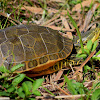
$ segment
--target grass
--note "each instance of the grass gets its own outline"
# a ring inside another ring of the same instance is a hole
[[[0,92],[0,96],[8,96],[12,99],[21,99],[21,98],[29,100],[31,99],[33,100],[34,98],[29,95],[32,95],[33,94],[37,96],[41,96],[40,92],[37,90],[42,84],[44,80],[45,79],[40,78],[42,79],[38,79],[34,81],[34,80],[28,77],[24,74],[22,73],[23,74],[18,74],[15,76],[11,76],[15,74],[13,72],[19,68],[23,66],[23,64],[18,64],[20,65],[17,65],[12,68],[11,67],[11,71],[8,70],[3,66],[0,67],[0,72],[2,72],[2,74],[0,76],[0,85],[1,87]]]
[[[15,2],[11,2],[11,0],[1,0],[0,3],[0,12],[0,28],[3,29],[10,26],[16,25],[21,23],[24,24],[30,23],[30,21],[34,21],[32,22],[40,25],[44,25],[44,23],[50,21],[46,26],[54,26],[56,27],[55,30],[59,27],[61,27],[62,30],[61,31],[66,33],[66,30],[68,31],[70,31],[66,29],[64,32],[63,29],[65,27],[60,17],[56,18],[58,19],[53,20],[54,17],[58,15],[63,16],[68,22],[68,26],[73,33],[77,32],[78,37],[79,35],[80,43],[82,51],[81,53],[78,53],[76,57],[81,57],[85,60],[90,54],[92,52],[97,49],[96,48],[98,43],[98,41],[94,41],[89,40],[85,45],[88,48],[84,48],[84,44],[83,42],[82,44],[81,31],[80,33],[81,27],[85,26],[81,24],[84,24],[85,18],[89,10],[92,10],[93,4],[95,3],[91,2],[89,7],[86,7],[83,5],[84,1],[78,0],[74,0],[70,1],[70,0],[63,2],[51,2],[43,0],[39,0],[35,2],[28,0],[20,1],[22,0],[16,0]],[[35,98],[31,96],[40,96],[41,94],[38,88],[43,85],[42,84],[44,80],[42,78],[34,80],[28,77],[24,74],[22,73],[15,76],[13,76],[13,72],[22,66],[24,65],[17,65],[12,68],[11,71],[2,66],[0,68],[0,73],[1,71],[0,78],[0,96],[9,96],[10,98],[17,99],[25,99],[34,100]],[[99,73],[97,76],[95,74],[98,73],[100,72],[96,72],[95,65],[93,65],[94,61],[100,61],[100,57],[97,56],[100,54],[100,51],[98,51],[95,56],[93,56],[90,60],[90,65],[85,65],[84,68],[82,75],[83,75],[83,72],[86,75],[92,71],[93,71],[94,75],[95,75],[95,79],[91,79],[93,80],[93,84],[90,89],[86,87],[85,87],[84,83],[91,80],[89,77],[85,77],[84,80],[81,79],[80,78],[78,82],[76,77],[76,79],[69,80],[68,76],[72,73],[67,74],[69,75],[67,76],[64,76],[64,80],[62,80],[65,84],[62,89],[65,91],[66,90],[65,86],[67,86],[67,88],[72,95],[82,94],[86,94],[86,100],[99,100],[100,90],[100,82],[96,81],[99,80],[100,80],[100,79],[96,77],[100,77]],[[93,14],[93,15],[90,21],[90,25],[93,23],[100,21],[98,16],[100,13],[100,6],[98,6]],[[36,11],[29,10],[31,9],[22,9],[22,7],[24,8],[24,6],[31,7],[31,8],[34,7],[41,8],[43,11],[42,15],[40,12],[38,14],[38,8],[36,13]],[[80,4],[81,6],[80,11],[81,9],[80,13],[76,10],[77,11],[72,11],[73,9],[77,4]],[[55,93],[51,92],[44,87],[42,87],[43,89],[54,97],[55,97]],[[95,24],[95,27],[100,26],[99,22],[98,24]],[[60,84],[59,80],[58,79],[57,83]],[[61,93],[59,90],[59,95],[61,95]],[[79,22],[81,21],[81,23],[79,26]],[[83,100],[83,98],[78,99],[81,100]],[[78,16],[82,17],[80,18],[80,20]],[[49,10],[50,8],[51,12]],[[76,31],[73,30],[77,29],[76,30]],[[51,5],[54,4],[53,6]],[[63,15],[62,13],[63,11]],[[42,18],[42,22],[41,20]],[[91,95],[92,93],[92,97]]]
[[[94,84],[93,85],[90,91],[88,88],[84,87],[84,81],[83,83],[77,82],[74,80],[69,80],[66,75],[65,77],[64,75],[65,83],[67,83],[68,90],[69,90],[71,94],[75,95],[82,94],[80,95],[85,94],[86,94],[85,98],[82,97],[78,100],[85,100],[83,99],[88,100],[99,100],[100,98],[100,91],[99,93],[100,89],[100,88],[97,88],[100,86],[100,82],[98,82]],[[92,93],[92,97],[91,95]],[[96,81],[96,80],[95,79],[95,81]]]

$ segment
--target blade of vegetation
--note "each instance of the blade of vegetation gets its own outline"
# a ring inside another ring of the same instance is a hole
[[[10,94],[4,91],[1,92],[0,90],[0,96],[10,96]]]
[[[25,74],[19,74],[19,76],[12,81],[12,83],[15,87],[17,85],[25,78]]]
[[[32,86],[33,85],[29,83],[31,82],[26,82],[26,81],[22,83],[22,86],[26,96],[29,96],[31,93],[29,87],[33,87]],[[30,85],[30,86],[29,86],[29,85]]]
[[[93,93],[91,99],[92,100],[100,100],[100,88],[98,89],[96,89]]]
[[[88,49],[84,49],[84,52],[89,55],[90,53],[90,51]]]
[[[16,87],[12,86],[8,88],[7,91],[8,92],[10,93],[14,91],[16,89],[14,88]]]
[[[75,95],[78,94],[77,92],[74,88],[71,82],[67,77],[68,76],[64,76],[64,78],[67,83],[68,88],[71,93]]]
[[[80,57],[85,58],[88,56],[85,54],[77,54],[76,57],[79,57],[82,58]]]
[[[39,0],[39,2],[41,6],[44,10],[43,11],[42,20],[43,18],[44,20],[47,13],[46,7],[47,8],[46,0],[43,0],[43,4],[41,0]]]
[[[16,65],[11,68],[11,72],[13,72],[20,68],[21,67],[25,66],[23,65],[25,64],[20,64]]]
[[[37,100],[34,98],[29,98],[29,100]]]
[[[86,46],[89,51],[91,50],[92,46],[92,41],[90,40],[89,39]]]
[[[93,47],[91,51],[92,53],[95,49],[96,51],[96,48],[98,44],[98,40],[96,40],[93,45]]]
[[[9,69],[8,71],[7,68],[4,66],[0,66],[0,71],[4,73],[9,73]]]
[[[41,96],[41,93],[37,90],[36,90],[32,92],[34,93],[33,94],[37,96]]]
[[[42,84],[44,80],[45,79],[38,79],[33,83],[33,87],[32,92],[34,95],[41,96],[41,93],[38,91],[37,90]]]
[[[25,93],[23,92],[18,92],[18,96],[22,98],[25,98]]]
[[[55,96],[53,93],[44,87],[42,86],[43,89],[52,95]]]
[[[98,87],[100,87],[100,82],[95,83],[97,84],[93,84],[94,89]],[[100,76],[99,74],[98,76]]]
[[[67,14],[71,21],[73,25],[77,31],[78,36],[79,36],[81,47],[83,53],[84,53],[83,42],[82,41],[81,34],[78,28],[76,23],[67,10]]]
[[[23,88],[21,87],[19,88],[18,89],[18,93],[19,97],[24,98],[25,98],[25,93],[23,92]]]
[[[87,65],[85,65],[84,68],[84,72],[86,73],[90,70],[92,70],[90,69],[92,68]]]
[[[73,84],[74,89],[78,92],[77,93],[81,94],[85,94],[85,90],[84,92],[85,89],[83,84],[75,81],[76,80],[72,80],[70,81],[75,84]]]
[[[100,49],[96,54],[97,57],[100,53]]]
[[[33,92],[37,90],[42,84],[44,80],[45,79],[37,79],[33,84],[33,91],[32,89]]]
[[[33,2],[30,1],[32,0],[24,0],[26,1],[32,6],[33,6]]]

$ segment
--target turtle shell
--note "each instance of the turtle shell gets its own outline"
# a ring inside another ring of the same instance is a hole
[[[59,32],[46,27],[35,25],[18,25],[16,26],[8,27],[8,28],[1,30],[0,31],[0,65],[2,65],[2,64],[6,66],[6,68],[10,70],[13,66],[18,64],[22,63],[26,66],[24,66],[17,70],[17,72],[21,72],[32,71],[32,73],[34,73],[33,77],[35,74],[36,73],[40,73],[42,70],[42,72],[44,75],[43,70],[47,70],[48,68],[52,66],[57,62],[68,57],[72,50],[73,46],[72,40],[68,39],[69,38],[64,37],[58,33]],[[53,72],[52,71],[45,71],[47,75],[48,74]],[[37,74],[36,76],[38,76]]]

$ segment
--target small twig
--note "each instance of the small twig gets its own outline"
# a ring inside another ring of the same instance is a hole
[[[72,77],[76,75],[74,74],[77,74],[84,66],[90,59],[94,54],[95,54],[96,50],[92,52],[87,58],[81,65],[77,71],[76,69],[76,71],[73,75]]]
[[[83,97],[83,98],[87,95],[85,94],[81,94],[79,95],[66,95],[58,96],[52,97],[54,96],[50,96],[49,95],[49,99],[61,99],[61,98],[70,100],[74,100],[75,98],[75,100],[80,98]],[[48,97],[38,96],[37,95],[36,99],[43,99],[48,98]],[[91,93],[90,96],[92,95]]]
[[[69,64],[70,67],[73,73],[75,72],[71,64]]]
[[[69,94],[57,85],[55,85],[57,89],[58,89],[63,93],[66,95],[71,95]]]
[[[68,98],[72,100],[82,98],[80,97],[85,97],[87,95],[83,94],[79,94],[81,95],[69,95],[65,96],[67,95],[63,96],[55,96],[55,98],[67,98],[68,100]]]
[[[10,100],[10,98],[8,97],[0,97],[0,100]]]
[[[59,17],[61,16],[59,15],[56,16],[49,20],[43,23],[42,25],[47,25],[58,18]]]
[[[49,26],[47,24],[46,28],[47,27],[51,28],[55,30],[59,30],[66,31],[66,29],[61,27],[56,27],[55,25]]]

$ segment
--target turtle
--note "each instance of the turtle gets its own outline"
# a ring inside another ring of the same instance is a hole
[[[41,26],[34,24],[30,24],[28,25],[21,25],[11,26],[7,28],[0,30],[0,66],[3,65],[9,70],[11,70],[11,68],[18,64],[24,64],[24,66],[18,69],[15,73],[25,73],[27,76],[32,77],[40,76],[48,74],[50,74],[59,70],[62,69],[62,68],[65,63],[65,61],[64,61],[71,53],[73,48],[73,44],[78,44],[75,42],[80,39],[74,39],[74,43],[73,42],[72,40],[67,37],[63,37],[58,31],[47,27]],[[97,29],[93,31],[91,36],[90,37],[96,36],[94,37],[100,36],[97,34],[97,35],[93,33],[99,33],[100,33],[100,28]],[[94,41],[94,38],[93,39]]]
[[[66,37],[64,37],[57,31],[47,27],[29,24],[30,25],[21,25],[11,26],[7,28],[0,30],[0,66],[3,65],[9,70],[11,70],[12,67],[18,64],[24,64],[24,66],[18,69],[16,72],[20,73],[24,72],[26,74],[30,77],[32,77],[44,75],[52,73],[59,70],[62,67],[57,67],[53,68],[52,66],[57,65],[62,66],[62,60],[66,58],[70,55],[73,48],[73,44],[72,40]]]

